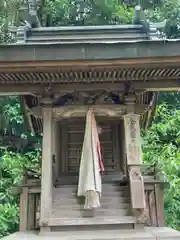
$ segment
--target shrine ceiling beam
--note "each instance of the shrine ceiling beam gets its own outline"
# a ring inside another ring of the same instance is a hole
[[[93,83],[77,84],[79,83],[71,84],[54,84],[50,85],[52,93],[56,94],[61,93],[65,93],[75,91],[73,90],[80,91],[92,91],[96,90],[115,91],[124,92],[124,86],[125,82],[121,82],[117,83]],[[139,81],[133,80],[135,81],[131,81],[131,87],[135,92],[142,91],[179,91],[180,89],[180,81],[178,80],[170,80],[164,81],[160,80],[148,81]],[[2,84],[0,88],[0,95],[29,95],[33,94],[36,95],[43,93],[44,89],[48,86],[44,85],[38,84],[13,84],[15,85],[7,84]]]

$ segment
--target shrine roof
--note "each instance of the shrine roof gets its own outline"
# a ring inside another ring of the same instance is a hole
[[[121,42],[141,40],[146,40],[152,38],[158,38],[157,32],[156,28],[152,26],[148,32],[142,25],[103,25],[101,26],[82,26],[52,27],[48,27],[30,28],[26,27],[20,28],[20,31],[17,30],[17,41],[32,44],[41,43],[66,43],[70,44],[79,43],[99,43],[103,42],[112,43],[115,41]]]
[[[12,44],[4,45],[0,45],[0,62],[12,62],[35,61],[52,61],[81,60],[103,60],[124,59],[151,58],[162,57],[166,58],[171,57],[180,57],[180,41],[179,39],[175,41],[173,40],[154,40],[132,41],[124,42],[120,41],[108,42],[104,41],[76,43],[49,43],[51,42],[33,44],[29,43]]]
[[[176,40],[159,39],[157,35],[157,31],[155,27],[151,26],[148,33],[142,25],[113,25],[115,26],[53,27],[32,29],[22,28],[18,33],[17,42],[6,45],[0,44],[0,93],[13,93],[17,92],[21,95],[27,95],[21,99],[26,113],[28,108],[35,107],[39,105],[37,94],[42,93],[44,86],[48,84],[52,85],[52,90],[57,93],[79,91],[101,90],[110,91],[119,91],[123,93],[127,82],[131,82],[134,91],[138,90],[142,91],[136,103],[143,104],[148,104],[151,110],[146,112],[142,119],[142,125],[148,125],[149,120],[153,115],[155,109],[156,95],[153,91],[162,88],[175,89],[180,88],[179,78],[180,74],[180,39]],[[42,120],[28,113],[29,122],[35,132],[42,132]]]
[[[152,24],[148,32],[142,25],[112,25],[108,26],[84,26],[62,27],[53,27],[29,28],[26,26],[17,29],[17,38],[15,43],[7,44],[0,44],[0,61],[8,62],[11,61],[32,61],[77,60],[112,59],[139,58],[162,56],[160,57],[180,56],[180,40],[159,39],[158,32],[155,26]]]

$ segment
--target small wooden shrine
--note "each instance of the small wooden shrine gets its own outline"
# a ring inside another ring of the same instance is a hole
[[[166,237],[168,233],[163,227],[164,223],[163,194],[164,182],[153,173],[147,175],[142,166],[142,155],[140,135],[140,127],[147,128],[152,120],[155,110],[158,92],[180,90],[180,41],[159,39],[156,27],[150,25],[147,31],[142,24],[137,25],[97,26],[78,27],[32,28],[26,26],[18,29],[16,43],[7,45],[0,45],[0,95],[11,95],[16,94],[21,96],[21,103],[30,131],[43,134],[42,153],[42,171],[40,179],[24,178],[20,193],[20,233],[37,230],[43,235],[57,233],[66,235],[74,239],[90,239],[83,234],[90,234],[91,239],[122,239],[122,234],[129,234],[127,239],[133,239],[137,233],[138,239],[163,239],[163,230]],[[89,107],[93,108],[96,120],[101,129],[100,141],[105,169],[105,174],[102,180],[102,207],[94,213],[84,211],[82,200],[76,197],[77,190],[79,167],[85,126],[85,117]],[[170,239],[179,239],[172,236],[180,236],[178,232],[169,231]],[[16,239],[22,239],[22,233]],[[72,236],[67,234],[76,234]]]

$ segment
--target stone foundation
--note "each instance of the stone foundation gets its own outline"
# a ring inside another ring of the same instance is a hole
[[[85,231],[53,232],[48,233],[44,236],[40,236],[38,232],[33,232],[21,233],[19,232],[3,238],[2,240],[94,240],[147,240],[180,240],[180,232],[166,227],[148,227],[143,229],[129,230],[110,230]]]

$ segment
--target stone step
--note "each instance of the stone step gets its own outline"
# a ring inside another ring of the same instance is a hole
[[[102,186],[103,190],[102,195],[100,200],[101,204],[101,208],[94,211],[90,211],[84,210],[84,197],[77,197],[77,185],[68,185],[53,189],[53,194],[52,217],[52,223],[56,222],[55,226],[61,226],[62,221],[68,222],[72,224],[75,220],[80,222],[79,226],[85,222],[87,222],[87,225],[91,225],[91,222],[96,222],[99,218],[108,219],[115,219],[115,222],[118,221],[122,224],[124,224],[124,220],[121,222],[121,218],[129,216],[131,217],[130,200],[129,188],[126,185],[125,187],[111,184],[103,184]],[[132,228],[132,225],[129,227]]]
[[[52,217],[54,218],[62,216],[67,217],[73,217],[75,218],[93,216],[101,217],[118,216],[125,216],[130,215],[130,211],[127,209],[122,209],[118,210],[114,209],[115,210],[103,209],[99,209],[93,212],[92,211],[82,210],[64,209],[66,210],[53,209],[52,212]]]
[[[52,238],[52,240],[57,240],[55,239],[62,240],[156,240],[156,236],[149,232],[143,229],[131,230],[132,229],[124,230],[120,229],[118,230],[98,230],[94,231],[90,230],[80,231],[66,231],[56,232],[42,233],[41,236],[43,236],[44,235],[50,237],[47,239],[51,240],[51,236]]]
[[[129,189],[129,187],[128,186],[124,186],[109,184],[102,184],[102,192],[107,190],[110,191],[124,191]],[[53,191],[64,191],[68,190],[66,191],[71,190],[73,192],[77,192],[78,188],[76,185],[64,185],[59,187],[53,188]]]
[[[58,193],[61,194],[70,194],[78,196],[77,195],[77,191],[73,191],[73,189],[69,189],[63,188],[65,189],[56,189],[56,191],[53,191],[53,195]],[[129,193],[128,189],[119,191],[119,190],[110,189],[106,189],[106,190],[103,191],[103,189],[101,194],[102,196],[110,193],[117,193],[121,194],[125,193]]]
[[[129,189],[129,187],[127,186],[114,186],[110,184],[102,184],[102,192],[107,190],[118,191],[124,191]],[[78,191],[78,187],[73,185],[63,185],[65,186],[55,187],[54,186],[53,190],[57,190],[59,191],[64,190],[64,191],[69,189],[70,190],[74,191],[72,192],[76,192]]]
[[[130,204],[130,198],[126,197],[113,198],[111,197],[104,197],[100,199],[101,206],[102,205],[109,205],[107,206],[111,205],[116,206],[114,205],[123,204]],[[53,205],[61,206],[62,205],[83,205],[85,200],[84,199],[83,197],[82,199],[76,198],[66,198],[68,199],[60,198],[57,198],[53,199]]]
[[[114,171],[112,172],[105,172],[107,173],[103,176],[102,177],[102,185],[107,184],[113,186],[113,187],[120,186],[122,187],[130,185],[128,183],[128,179],[122,174],[118,172],[114,172]],[[78,173],[72,175],[68,175],[70,176],[64,175],[58,178],[55,184],[55,185],[57,188],[61,188],[63,186],[72,186],[72,185],[76,186],[76,190],[77,189],[78,183]]]
[[[63,191],[65,192],[61,191],[62,192],[58,191],[54,193],[53,194],[53,199],[58,198],[58,199],[63,198],[73,198],[77,197],[77,193],[71,192],[71,190],[67,190],[69,191]],[[106,191],[108,192],[103,192],[101,196],[101,198],[106,197],[127,197],[131,194],[130,193],[121,191],[117,192],[113,191]]]
[[[63,204],[60,202],[55,202],[57,203],[53,203],[52,208],[55,209],[68,209],[68,211],[71,207],[72,210],[84,210],[84,202],[82,203],[74,202],[72,205],[72,201],[70,204],[65,203]],[[108,202],[104,203],[101,202],[101,206],[100,209],[108,209],[106,208],[114,210],[115,209],[126,209],[130,207],[130,203],[119,203],[117,202],[113,204]]]
[[[51,217],[49,221],[49,225],[52,226],[73,226],[73,225],[77,227],[78,226],[85,226],[89,225],[90,226],[103,225],[107,225],[126,224],[131,224],[136,223],[136,218],[131,216],[126,216],[120,217],[110,216],[107,218],[106,218],[103,216],[99,217],[97,217],[77,218],[64,217],[64,218],[61,217],[57,218]]]
[[[126,230],[118,229],[109,229],[106,225],[106,229],[103,229],[99,228],[96,230],[75,230],[77,229],[57,232],[58,231],[50,232],[33,232],[29,231],[25,232],[20,232],[14,233],[6,237],[2,238],[2,240],[179,240],[180,238],[180,232],[166,227],[148,227],[144,229],[130,229]]]
[[[124,189],[130,187],[127,185],[123,186],[119,184],[107,183],[102,183],[102,189],[113,188],[113,189],[117,189],[119,190]],[[53,189],[57,189],[70,188],[76,190],[78,189],[78,186],[74,184],[71,184],[67,185],[59,185],[55,188]]]

